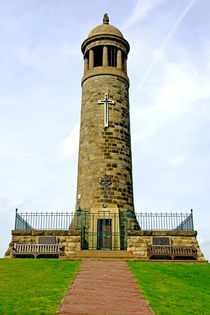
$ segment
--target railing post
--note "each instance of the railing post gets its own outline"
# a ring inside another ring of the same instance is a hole
[[[15,231],[17,227],[17,215],[18,209],[16,207],[15,214]]]
[[[25,229],[23,230],[27,230],[27,211],[26,213],[25,225]]]
[[[192,223],[192,228],[191,226],[193,232],[194,229],[194,225],[193,218],[193,209],[191,209],[191,213]]]

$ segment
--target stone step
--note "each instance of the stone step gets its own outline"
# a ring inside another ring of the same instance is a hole
[[[111,259],[120,260],[140,260],[141,258],[141,256],[137,254],[132,254],[132,252],[126,251],[115,251],[91,250],[82,250],[75,253],[73,253],[67,256],[61,256],[60,258],[61,260],[65,260],[72,259],[72,260],[79,259],[108,259],[113,260]]]
[[[207,264],[208,262],[209,261],[187,260],[165,260],[157,259],[151,260],[143,258],[140,255],[131,253],[132,252],[120,251],[95,251],[89,250],[91,251],[79,251],[75,253],[73,253],[67,256],[60,256],[59,260],[75,260],[106,261],[138,261],[147,262],[176,263],[183,263],[188,264],[186,263],[195,264]]]

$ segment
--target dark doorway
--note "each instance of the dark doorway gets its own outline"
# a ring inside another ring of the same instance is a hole
[[[112,220],[110,219],[98,219],[97,224],[97,249],[102,250],[111,250],[112,248]]]

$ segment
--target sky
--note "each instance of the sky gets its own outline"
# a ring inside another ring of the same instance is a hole
[[[191,207],[194,211],[194,224],[198,234],[198,241],[206,259],[210,259],[210,157],[210,0],[108,0],[104,1],[38,0],[0,0],[0,258],[4,255],[11,239],[11,231],[14,227],[16,207],[21,211],[75,211],[76,193],[78,146],[81,99],[81,78],[83,74],[83,59],[80,46],[93,28],[102,23],[104,13],[109,13],[110,23],[120,29],[129,43],[131,48],[128,58],[128,74],[130,81],[130,108],[135,212],[190,212]]]

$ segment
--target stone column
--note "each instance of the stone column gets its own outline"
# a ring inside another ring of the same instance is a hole
[[[108,48],[109,47],[105,46],[103,48],[103,66],[108,66]]]
[[[121,69],[122,71],[122,51],[119,49],[118,48],[117,55],[117,68]]]
[[[89,67],[88,60],[87,56],[86,58],[85,56],[84,63],[84,73],[86,73]]]
[[[90,49],[89,54],[89,69],[93,68],[94,66],[94,53],[93,49]]]
[[[127,75],[127,59],[125,57],[124,62],[124,71]]]

